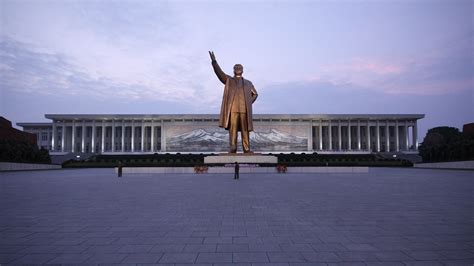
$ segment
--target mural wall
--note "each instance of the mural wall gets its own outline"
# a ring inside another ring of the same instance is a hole
[[[214,151],[219,152],[224,152],[228,151],[229,141],[228,131],[218,127],[216,125],[200,124],[196,123],[195,125],[183,124],[175,124],[166,126],[166,150],[173,152],[210,152]],[[250,142],[252,151],[306,151],[308,148],[308,126],[303,124],[299,125],[290,125],[270,123],[264,124],[254,123],[254,131],[250,135]],[[240,132],[239,134],[239,152],[241,150]]]

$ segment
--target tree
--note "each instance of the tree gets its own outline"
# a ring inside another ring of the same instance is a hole
[[[462,134],[457,128],[451,127],[436,127],[429,130],[422,143],[419,148],[420,155],[422,156],[424,162],[452,161],[455,160],[468,160],[474,158],[474,136],[467,134]]]

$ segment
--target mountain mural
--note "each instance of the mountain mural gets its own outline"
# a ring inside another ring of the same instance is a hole
[[[195,151],[209,151],[213,150],[224,151],[228,151],[229,136],[227,131],[219,128],[199,128],[188,132],[168,138],[167,143],[167,149],[172,150]],[[307,137],[295,136],[275,129],[271,129],[264,132],[263,131],[251,132],[250,135],[251,148],[254,150],[263,151],[275,151],[292,149],[293,150],[307,150]],[[239,148],[241,148],[240,135],[239,133]]]

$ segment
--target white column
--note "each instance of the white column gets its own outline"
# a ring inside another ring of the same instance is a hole
[[[376,123],[376,148],[377,152],[380,152],[380,133],[379,120],[377,120]]]
[[[341,120],[338,120],[338,150],[342,150],[342,140],[341,131],[342,133],[341,128]]]
[[[75,146],[76,129],[75,120],[73,120],[72,123],[72,141],[71,139],[72,145],[71,152],[75,153],[76,144]]]
[[[357,123],[357,150],[359,150],[360,152],[361,148],[361,135],[360,124],[360,120],[358,120]]]
[[[385,127],[386,135],[385,133],[386,137],[386,152],[389,152],[390,150],[390,142],[389,127],[389,122],[387,119],[386,124],[386,129]]]
[[[398,120],[396,120],[395,123],[395,151],[398,152],[400,151],[399,144],[399,131]]]
[[[329,150],[332,150],[332,127],[331,129],[332,125],[331,120],[329,120],[328,123],[328,127],[329,143]]]
[[[65,152],[65,146],[66,130],[65,122],[63,119],[62,124],[62,132],[61,147],[61,151],[64,152]]]
[[[308,138],[307,149],[308,151],[312,151],[313,149],[313,121],[311,120],[310,124],[309,122],[308,134],[309,134]]]
[[[155,149],[155,145],[156,147],[154,138],[155,134],[154,125],[154,121],[152,118],[151,123],[151,151],[154,152],[155,152],[156,148]]]
[[[95,120],[92,120],[92,135],[91,142],[92,140],[91,147],[92,153],[95,153],[95,147],[96,131]]]
[[[116,119],[112,120],[112,152],[115,152],[115,120]]]
[[[414,124],[412,130],[413,130],[412,134],[414,149],[416,151],[418,150],[418,146],[417,133],[417,120],[414,120]]]
[[[144,147],[145,141],[145,120],[142,120],[141,123],[141,151],[143,152],[145,151]]]
[[[161,124],[161,152],[165,152],[166,150],[166,131],[165,124],[162,119],[160,122]]]
[[[121,151],[124,152],[125,150],[124,146],[125,142],[125,120],[122,120],[122,124],[121,139]]]
[[[57,132],[56,128],[56,124],[53,118],[52,125],[52,137],[51,141],[52,149],[50,150],[55,151],[56,151],[56,146],[55,148],[56,140]]]
[[[348,120],[348,150],[351,150],[351,122],[352,121]]]
[[[319,150],[322,150],[323,148],[322,129],[322,119],[320,119],[319,128]]]
[[[367,149],[370,153],[371,151],[371,145],[370,130],[370,120],[368,120],[367,123],[366,133]]]
[[[132,120],[131,135],[131,149],[133,153],[135,150],[135,145],[134,141],[135,143],[134,137],[135,135],[134,120]]]
[[[82,123],[81,141],[81,152],[84,153],[85,151],[85,136],[86,132],[85,127],[85,120],[83,120]]]
[[[101,143],[101,152],[104,153],[105,151],[105,131],[106,129],[105,124],[105,120],[102,120],[102,129],[101,136],[102,134]]]
[[[405,141],[405,151],[408,151],[409,149],[409,135],[408,131],[409,129],[408,122],[409,121],[405,120],[404,130],[405,134],[404,133]]]

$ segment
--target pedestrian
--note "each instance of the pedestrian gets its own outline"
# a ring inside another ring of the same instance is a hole
[[[122,177],[122,171],[123,165],[120,159],[118,162],[118,177]]]
[[[237,162],[235,162],[235,168],[234,179],[239,179],[239,163]]]

